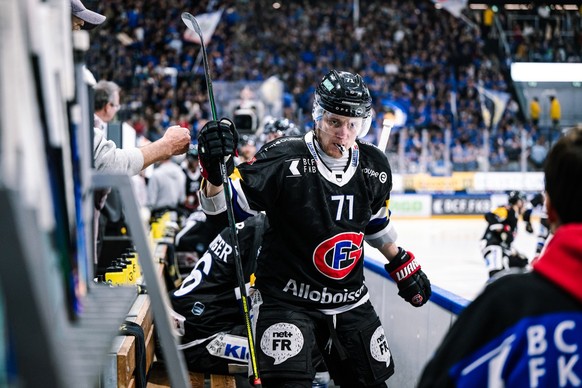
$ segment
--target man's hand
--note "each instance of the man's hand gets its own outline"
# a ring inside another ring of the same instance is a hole
[[[180,155],[185,153],[189,150],[190,142],[191,142],[190,129],[182,127],[178,125],[168,127],[161,140],[166,144],[168,148],[169,156]]]
[[[238,139],[238,133],[233,122],[224,118],[219,121],[209,121],[202,129],[198,137],[198,147],[201,172],[204,178],[214,186],[218,186],[222,185],[222,177],[220,171],[220,162],[225,161],[228,176],[234,171],[234,158],[237,147]]]
[[[426,303],[432,294],[430,282],[422,270],[420,265],[416,260],[413,254],[399,247],[399,252],[389,263],[384,266],[386,270],[397,284],[399,291],[399,295],[414,306],[419,307]]]
[[[169,158],[175,155],[180,155],[186,153],[189,149],[191,137],[189,129],[177,125],[168,128],[161,139],[150,143],[140,147],[143,157],[143,164],[142,169],[144,169],[152,164]]]

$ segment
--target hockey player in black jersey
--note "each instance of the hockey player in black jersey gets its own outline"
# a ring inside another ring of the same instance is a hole
[[[246,366],[249,354],[245,327],[240,305],[240,293],[235,272],[233,245],[229,229],[225,228],[211,243],[207,252],[202,255],[189,275],[185,278],[180,287],[170,292],[169,297],[172,307],[171,314],[180,342],[179,348],[183,351],[190,371],[219,374],[229,374],[234,373],[228,365]],[[267,224],[266,216],[262,213],[237,224],[239,251],[243,268],[243,275],[248,287],[252,285],[252,280],[256,266],[256,259],[262,243],[263,233]],[[328,375],[320,354],[316,355],[314,360],[320,381],[325,381]],[[237,377],[237,387],[250,386],[246,379]]]
[[[172,307],[171,315],[180,341],[179,347],[183,351],[189,370],[217,374],[229,374],[229,363],[246,365],[246,359],[248,355],[248,348],[244,323],[237,300],[240,301],[240,293],[236,279],[232,240],[227,227],[210,243],[208,250],[198,261],[189,275],[184,280],[179,288],[170,292],[169,296]],[[244,278],[248,285],[256,267],[256,257],[262,240],[265,218],[263,213],[237,225],[239,246]]]
[[[372,101],[368,89],[359,75],[333,70],[324,76],[315,93],[313,113],[316,128],[303,136],[281,138],[264,145],[250,162],[235,167],[232,161],[238,135],[231,120],[209,121],[199,134],[199,151],[204,181],[201,191],[201,206],[209,214],[218,214],[226,209],[219,163],[225,157],[232,190],[234,214],[241,219],[265,211],[269,219],[257,265],[256,285],[263,299],[256,317],[256,345],[261,379],[265,387],[292,386],[309,387],[315,374],[311,360],[312,348],[319,347],[335,383],[344,387],[382,387],[395,370],[384,329],[370,301],[364,278],[364,239],[387,258],[386,269],[397,283],[400,295],[417,308],[427,302],[431,294],[430,283],[413,254],[396,245],[396,233],[390,221],[388,208],[392,183],[391,169],[384,153],[373,145],[356,139],[370,129]]]
[[[522,217],[526,224],[526,230],[529,234],[534,232],[533,226],[531,221],[532,215],[539,216],[539,224],[537,236],[535,256],[534,260],[540,255],[550,234],[549,225],[549,221],[546,214],[544,194],[545,193],[541,192],[534,195],[530,202],[530,206],[524,212]]]
[[[488,225],[481,241],[481,248],[490,278],[499,272],[513,268],[525,268],[528,264],[528,259],[522,254],[516,251],[512,245],[517,233],[518,221],[523,212],[525,203],[525,195],[518,191],[512,191],[508,193],[508,201],[507,205],[500,206],[489,212],[484,215]]]

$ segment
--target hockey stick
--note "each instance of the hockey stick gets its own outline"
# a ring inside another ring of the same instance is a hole
[[[238,284],[240,291],[244,318],[247,331],[250,361],[254,378],[253,385],[260,388],[261,384],[256,358],[256,353],[254,345],[254,337],[252,331],[247,297],[246,286],[243,273],[235,221],[232,199],[232,194],[226,167],[226,163],[223,159],[220,164],[220,168],[223,184],[223,188],[226,202],[228,221],[233,243],[234,258]],[[202,32],[198,23],[194,16],[187,12],[183,12],[181,16],[182,20],[188,29],[192,30],[199,36],[200,40],[202,55],[208,94],[213,120],[217,121],[217,115],[212,84],[207,57],[206,49],[204,44]]]
[[[387,118],[383,120],[383,125],[382,130],[378,144],[378,148],[384,152],[386,151],[386,149],[393,124],[393,120]]]

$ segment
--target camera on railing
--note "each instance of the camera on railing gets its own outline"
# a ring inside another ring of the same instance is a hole
[[[260,127],[261,117],[263,116],[264,108],[264,104],[248,86],[245,86],[240,92],[240,98],[233,101],[233,105],[232,110],[234,123],[238,131],[242,134],[250,134],[254,135]]]
[[[257,130],[259,125],[259,121],[257,113],[255,108],[249,107],[251,108],[239,108],[234,111],[234,116],[233,120],[236,128],[240,133],[255,133]]]

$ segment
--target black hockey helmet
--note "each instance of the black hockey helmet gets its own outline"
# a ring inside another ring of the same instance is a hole
[[[289,120],[285,118],[273,118],[268,121],[264,126],[263,134],[277,133],[281,136],[284,135],[290,124]]]
[[[288,136],[299,135],[300,133],[298,129],[295,124],[290,121],[286,118],[273,118],[268,121],[264,126],[263,134],[267,135],[272,133],[274,134],[278,134],[278,136]]]
[[[344,71],[332,70],[325,75],[316,89],[314,98],[313,115],[313,119],[318,122],[321,118],[323,113],[321,109],[334,114],[351,117],[358,117],[364,119],[364,124],[358,136],[362,136],[367,132],[371,123],[372,100],[368,89],[360,75]]]
[[[345,116],[354,117],[366,117],[371,114],[372,100],[368,89],[360,75],[342,71],[332,70],[325,75],[315,91],[315,102],[327,111],[333,113]]]
[[[285,132],[285,136],[297,136],[301,135],[301,131],[300,130],[294,123],[290,123],[289,127],[287,128]]]
[[[514,190],[509,192],[508,193],[508,203],[512,205],[514,205],[520,200],[525,201],[526,199],[526,197],[524,193],[520,191]]]
[[[247,145],[254,146],[256,145],[256,136],[254,135],[242,135],[240,138],[240,140],[238,146],[239,149]]]

